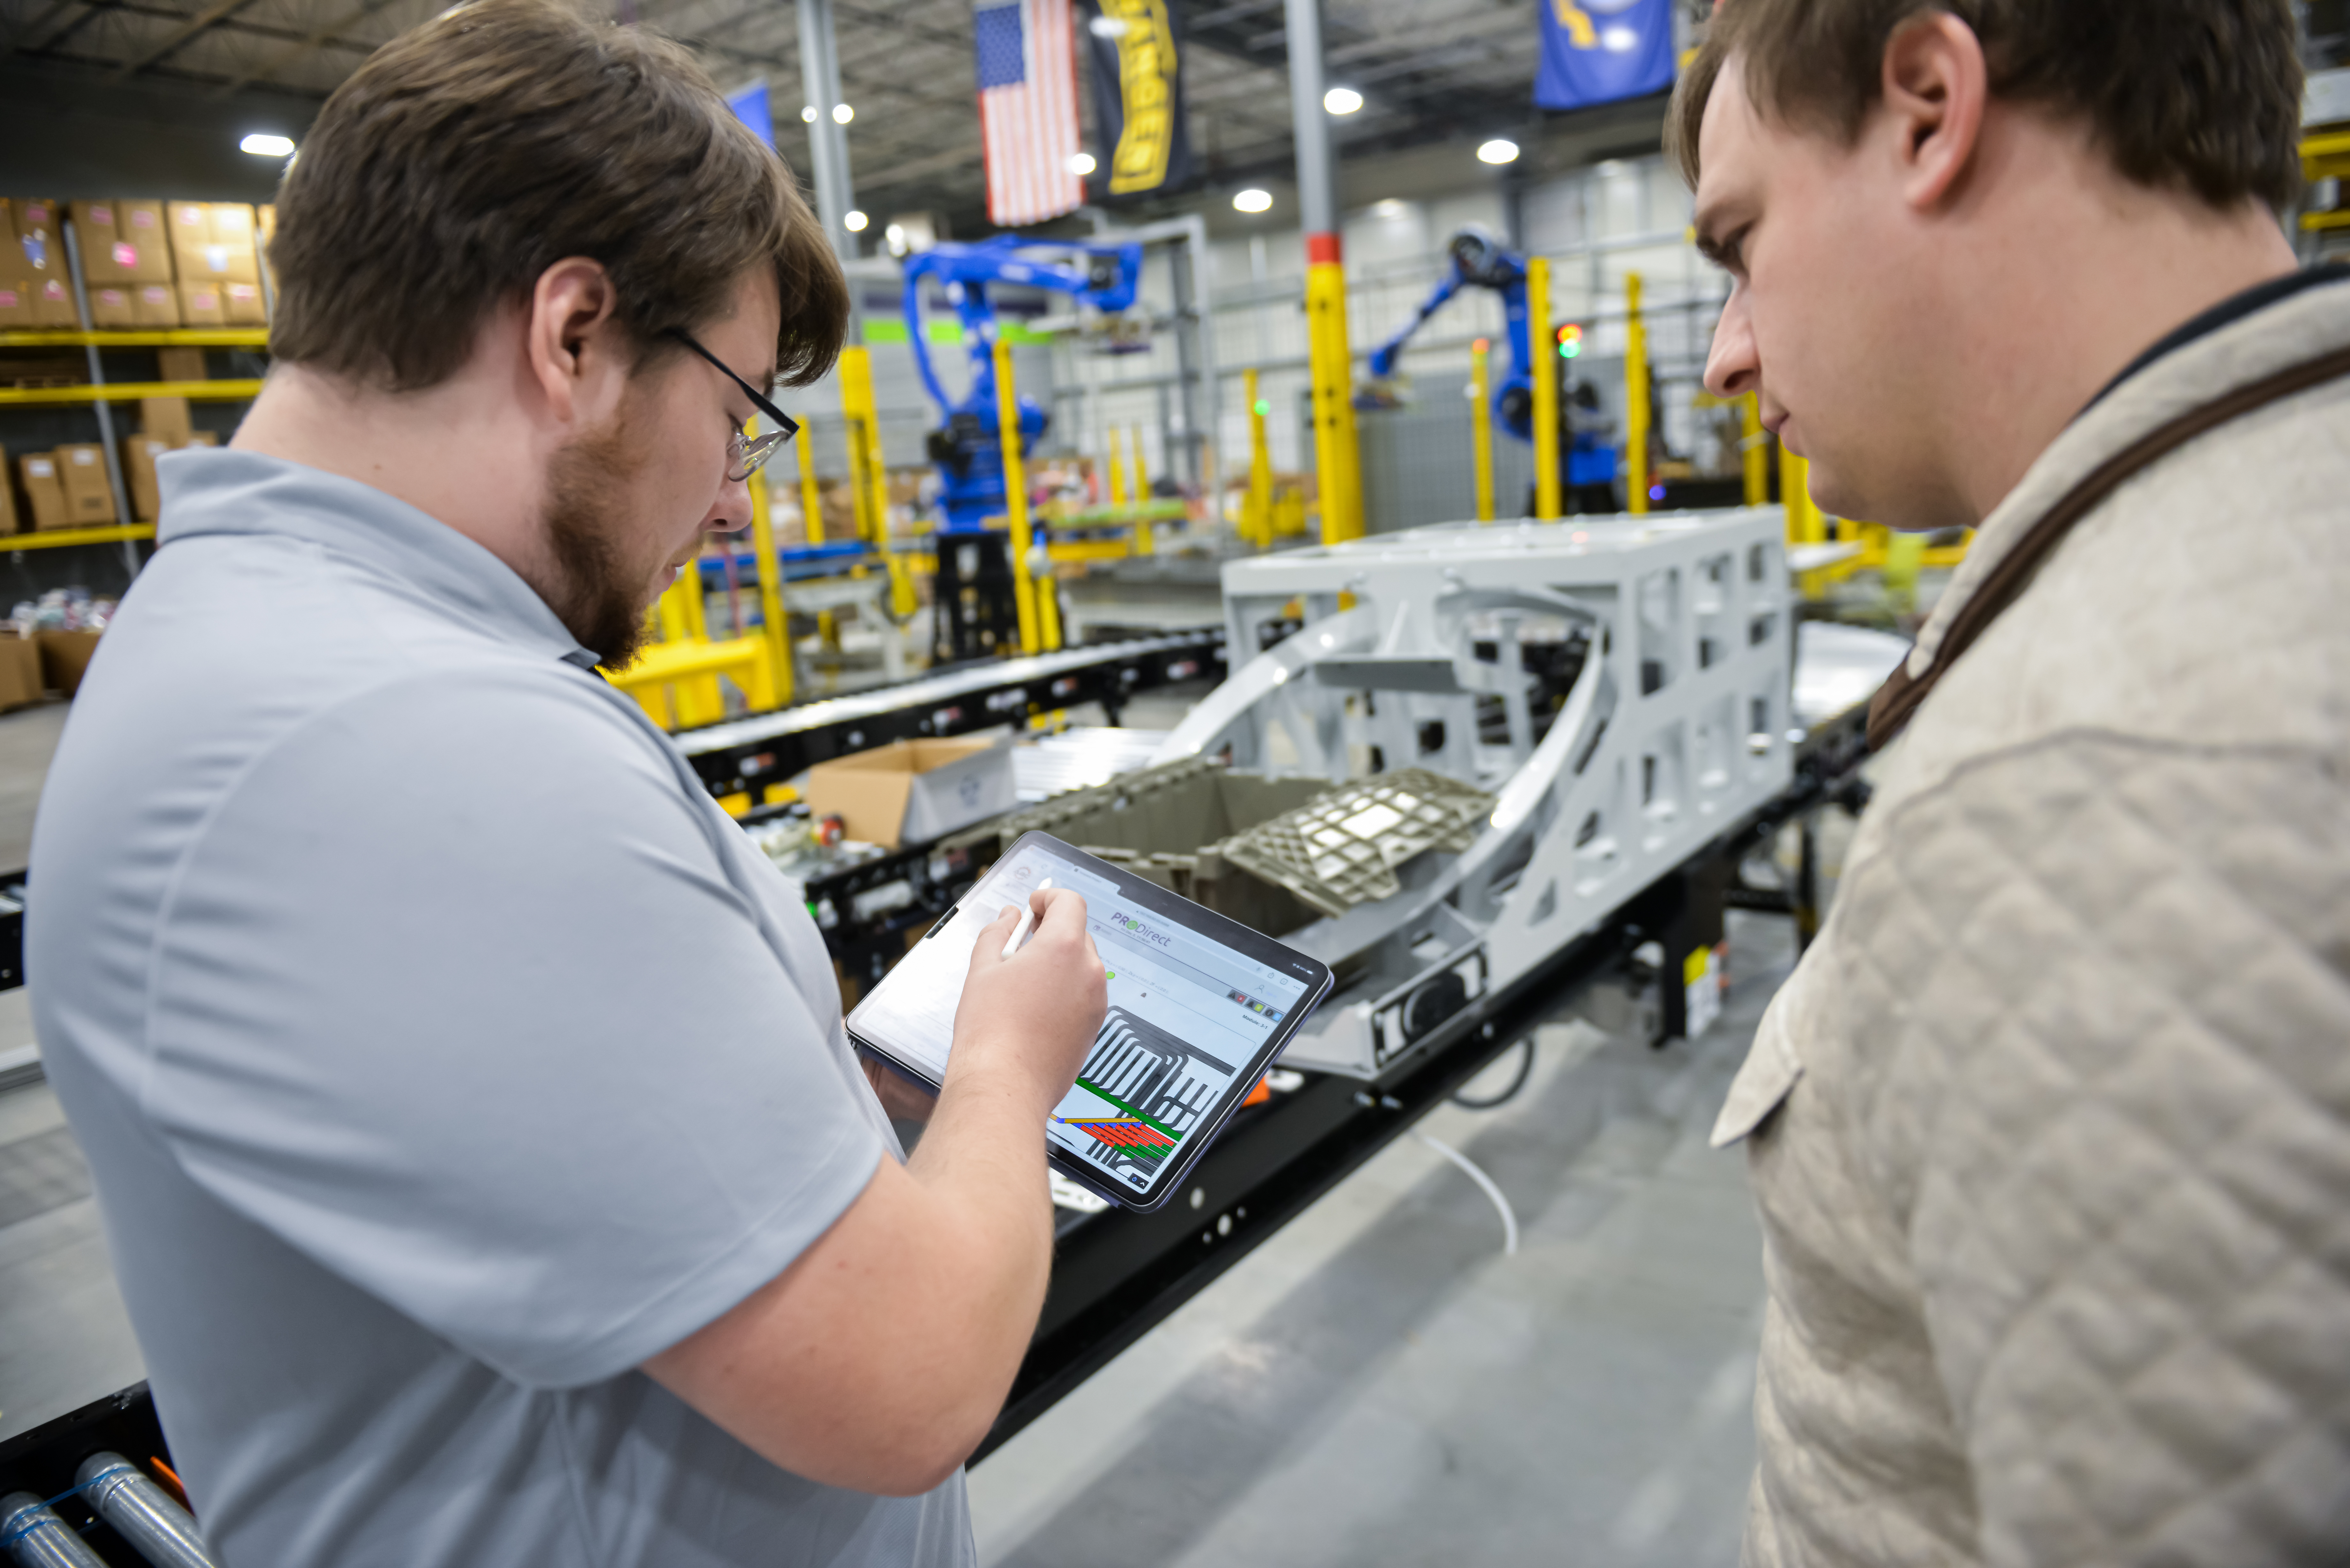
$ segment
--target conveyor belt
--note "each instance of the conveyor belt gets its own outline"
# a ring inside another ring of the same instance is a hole
[[[1113,717],[1132,693],[1166,683],[1222,675],[1223,634],[1220,627],[1183,632],[1098,644],[1007,660],[989,660],[875,691],[806,703],[680,733],[676,741],[714,795],[759,793],[820,762],[893,741],[950,736],[1024,721],[1030,714],[1096,701]]]

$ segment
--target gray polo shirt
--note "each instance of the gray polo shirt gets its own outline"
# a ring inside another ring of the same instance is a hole
[[[112,1252],[167,1432],[207,1534],[227,1563],[276,1567],[958,1563],[974,1559],[961,1474],[924,1498],[883,1500],[815,1484],[772,1467],[634,1369],[773,1279],[847,1208],[897,1145],[847,1045],[832,965],[795,893],[713,804],[683,761],[513,571],[453,530],[368,486],[248,452],[192,451],[161,460],[162,540],[92,660],[47,781],[33,844],[27,963],[43,1057],[93,1167]]]

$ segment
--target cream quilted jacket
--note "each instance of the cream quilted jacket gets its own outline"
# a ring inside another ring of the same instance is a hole
[[[2350,381],[2335,379],[2207,433],[2131,479],[2079,524],[2024,593],[1948,672],[1887,759],[1825,929],[1768,1012],[1715,1130],[1717,1145],[1745,1137],[1765,1234],[1769,1304],[1755,1402],[1759,1453],[1745,1550],[1750,1565],[2350,1564]],[[1957,607],[2029,524],[2100,462],[2168,419],[2235,387],[2350,342],[2350,284],[2334,282],[2272,304],[2154,362],[2073,423],[1991,517],[1911,657],[1922,674]]]

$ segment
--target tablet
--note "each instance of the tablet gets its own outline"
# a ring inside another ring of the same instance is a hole
[[[1023,906],[1045,880],[1084,895],[1089,930],[1107,973],[1107,1014],[1075,1084],[1047,1120],[1048,1155],[1054,1167],[1095,1192],[1126,1208],[1149,1211],[1163,1203],[1332,984],[1327,966],[1114,865],[1094,858],[1043,833],[1024,834],[851,1012],[846,1023],[855,1044],[935,1092],[943,1080],[955,1016],[977,935],[1007,905]]]

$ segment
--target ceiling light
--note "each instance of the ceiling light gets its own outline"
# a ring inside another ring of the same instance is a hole
[[[1375,216],[1390,220],[1405,216],[1408,211],[1407,203],[1399,199],[1389,198],[1375,202],[1370,210]]]
[[[818,112],[815,106],[807,105],[803,108],[801,115],[804,123],[814,123],[818,117]]]
[[[853,107],[844,102],[835,104],[831,110],[831,116],[836,123],[843,125],[850,123],[854,117]]]
[[[1125,19],[1097,15],[1089,19],[1087,26],[1088,31],[1095,36],[1106,38],[1116,38],[1125,36],[1129,29],[1129,24]]]
[[[1497,138],[1485,141],[1477,151],[1479,160],[1490,164],[1505,164],[1514,161],[1520,156],[1520,148],[1516,143],[1506,139]]]
[[[1257,188],[1248,188],[1235,193],[1232,199],[1234,209],[1246,213],[1257,213],[1268,211],[1273,203],[1273,199],[1269,192]]]
[[[861,233],[867,228],[869,220],[867,214],[860,210],[851,209],[843,215],[844,227],[850,233]]]
[[[1638,33],[1632,27],[1617,25],[1604,29],[1599,37],[1604,50],[1616,53],[1627,53],[1638,47],[1639,40]]]
[[[1071,155],[1067,161],[1067,168],[1071,173],[1080,176],[1091,175],[1097,168],[1097,161],[1091,153],[1080,151]]]
[[[294,152],[296,144],[289,138],[275,134],[256,132],[245,135],[239,144],[242,151],[249,154],[265,157],[285,157]]]
[[[1342,86],[1330,88],[1324,96],[1323,103],[1326,112],[1340,116],[1354,113],[1362,108],[1365,100],[1359,91]]]

